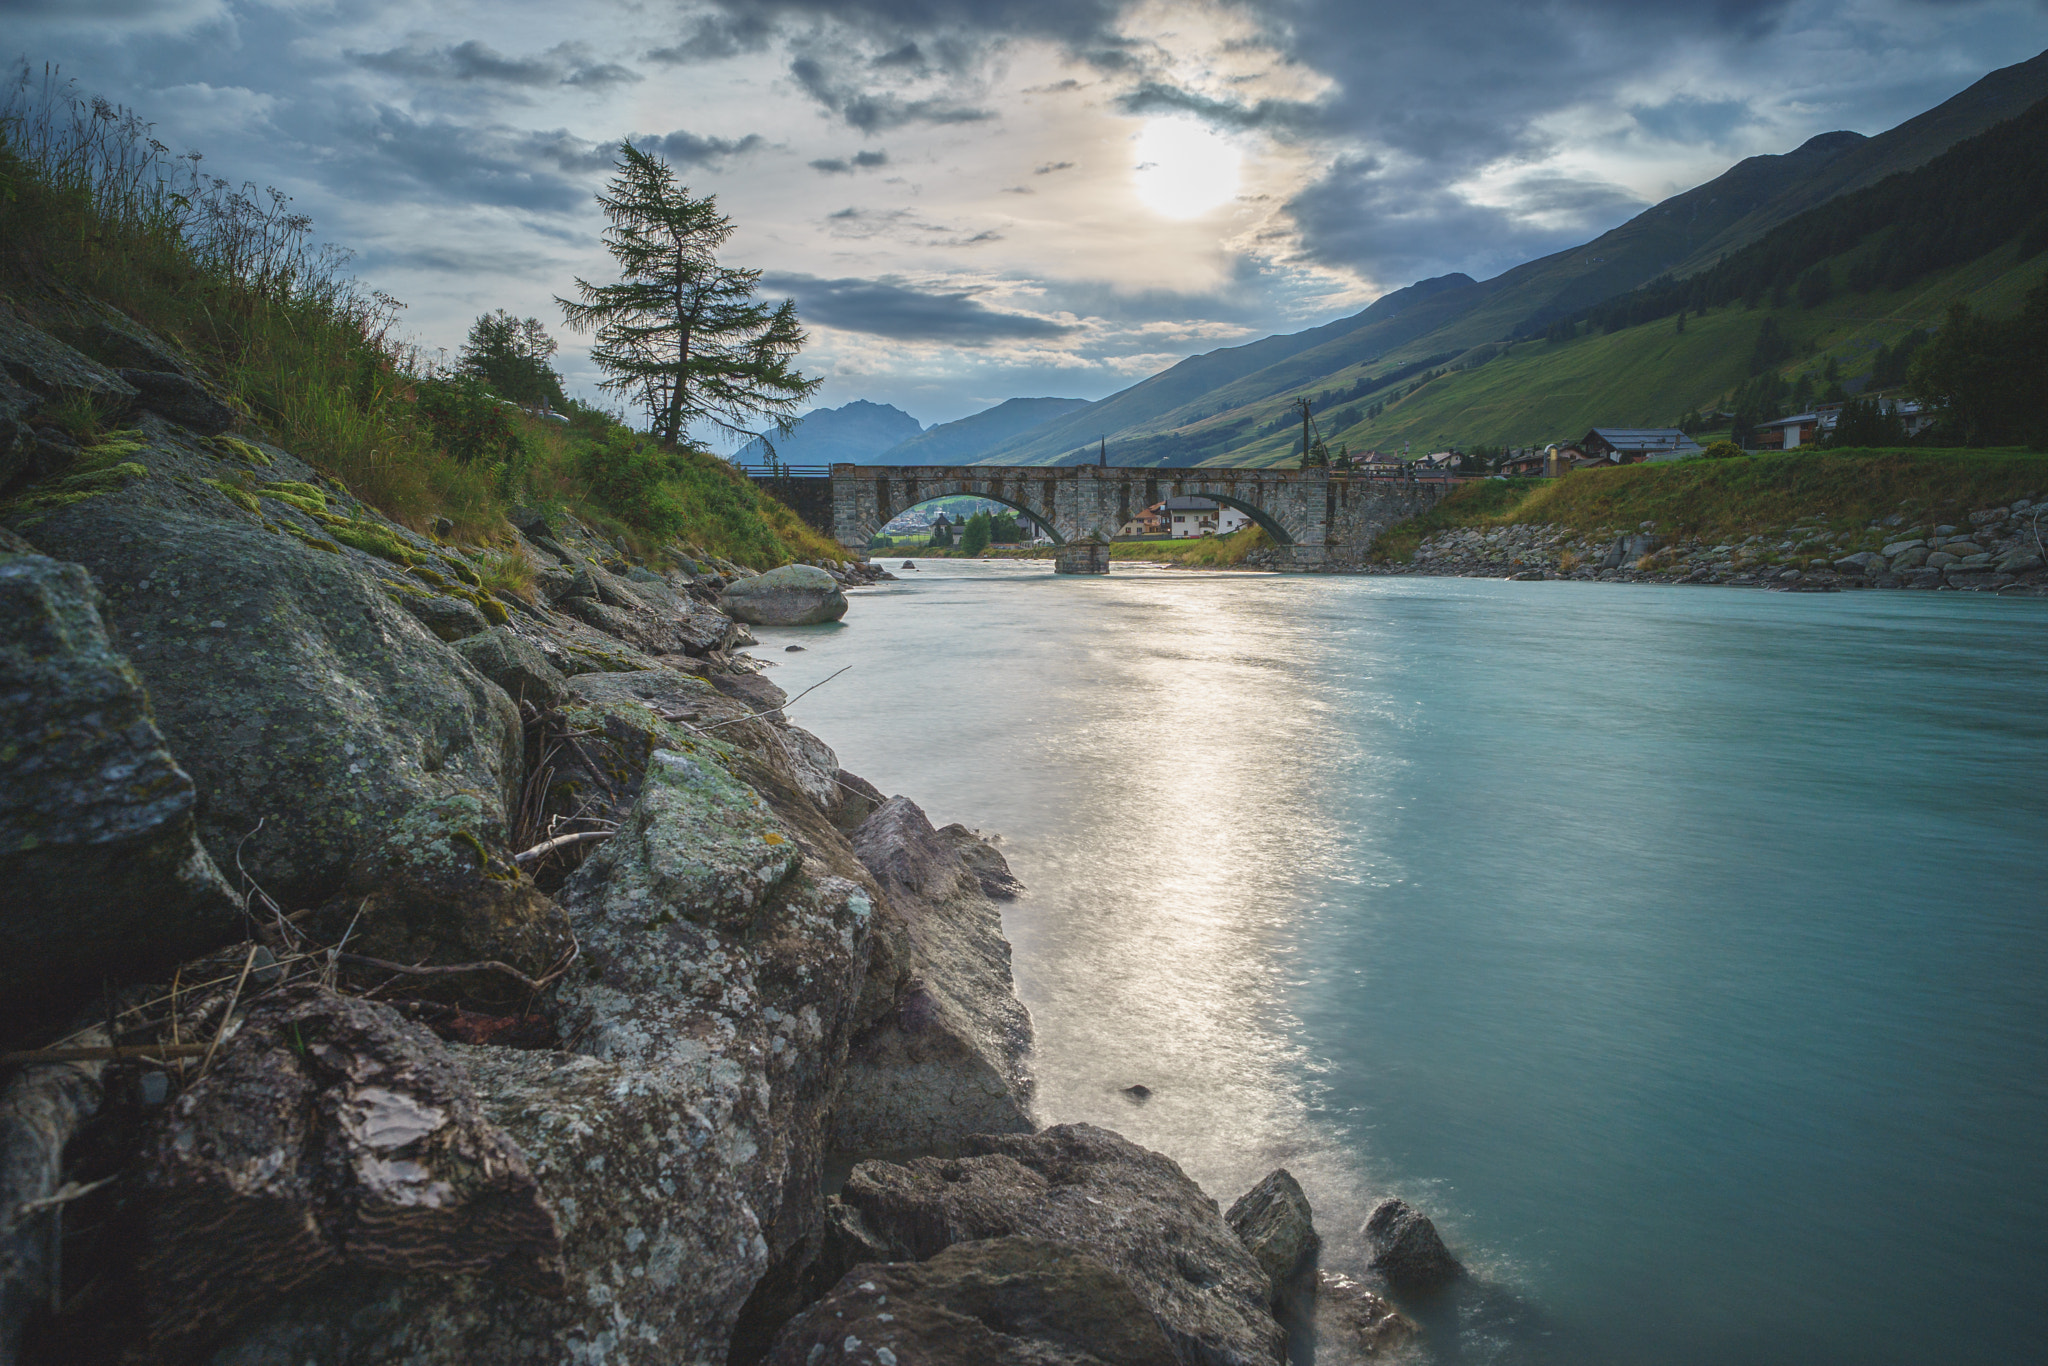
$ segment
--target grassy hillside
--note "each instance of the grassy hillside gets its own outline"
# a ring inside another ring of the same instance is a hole
[[[468,383],[433,374],[396,330],[401,304],[344,274],[345,256],[315,246],[310,225],[281,195],[246,195],[160,150],[141,120],[46,78],[39,87],[22,82],[0,115],[0,301],[104,363],[123,365],[121,334],[143,329],[205,374],[272,440],[309,461],[394,519],[421,530],[444,516],[466,537],[510,537],[505,510],[523,504],[565,507],[631,541],[682,540],[748,565],[765,566],[799,558],[843,558],[844,551],[706,451],[662,449],[601,411],[573,406],[570,426],[528,417]],[[44,414],[61,425],[91,427],[115,415],[71,411]]]
[[[1909,331],[1938,325],[1950,303],[1960,300],[1988,313],[2009,314],[2018,309],[2021,296],[2048,272],[2048,261],[2017,262],[2017,248],[2009,246],[1982,260],[1936,275],[1904,291],[1841,297],[1814,309],[1727,306],[1687,318],[1683,333],[1671,318],[1567,341],[1518,342],[1478,368],[1445,374],[1388,407],[1376,420],[1323,428],[1328,436],[1358,449],[1398,450],[1411,443],[1417,452],[1478,445],[1532,445],[1580,436],[1591,426],[1671,426],[1687,411],[1708,409],[1727,399],[1749,375],[1749,355],[1767,319],[1775,321],[1797,354],[1772,370],[1791,381],[1812,375],[1817,392],[1830,361],[1844,382],[1867,375],[1878,346],[1895,344]],[[1299,443],[1276,438],[1242,450],[1236,463],[1267,465],[1293,458]]]
[[[2006,450],[1843,450],[1786,453],[1578,471],[1560,479],[1487,480],[1464,485],[1425,515],[1399,525],[1382,535],[1376,548],[1386,558],[1406,559],[1424,535],[1459,526],[1562,525],[1580,532],[1631,530],[1648,520],[1665,536],[1724,540],[1802,522],[1864,533],[1875,543],[1893,534],[1871,525],[1898,513],[1906,520],[1965,524],[1969,510],[2025,499],[2039,500],[2048,489],[2048,454]]]

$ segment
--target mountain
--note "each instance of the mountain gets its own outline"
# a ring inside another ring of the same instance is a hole
[[[1098,437],[1107,439],[1119,464],[1268,464],[1299,447],[1289,410],[1293,399],[1306,393],[1341,418],[1338,431],[1357,426],[1358,413],[1413,374],[1482,359],[1505,342],[1538,334],[1553,320],[1572,316],[1667,274],[1694,274],[1820,204],[1915,168],[2048,96],[2048,53],[1991,73],[1945,103],[1873,138],[1846,131],[1819,135],[1785,154],[1749,158],[1707,183],[1663,201],[1587,244],[1526,263],[1483,283],[1458,274],[1425,281],[1385,296],[1363,312],[1316,328],[1190,358],[1138,384],[995,447],[982,463],[1057,464],[1089,459]]]
[[[801,417],[786,437],[771,437],[775,459],[783,464],[806,465],[846,462],[873,463],[873,457],[923,432],[923,426],[916,418],[890,405],[857,400],[836,409],[815,409]],[[769,449],[759,437],[743,446],[731,457],[735,464],[758,467],[769,463]]]
[[[1440,294],[1472,286],[1470,276],[1455,274],[1421,282],[1387,294],[1358,314],[1296,334],[1270,336],[1259,341],[1190,357],[1161,373],[991,450],[980,463],[1050,464],[1079,462],[1082,446],[1093,452],[1098,437],[1139,429],[1226,386],[1328,342],[1338,341],[1354,332],[1384,324],[1393,328],[1402,314]]]
[[[1063,415],[1089,405],[1089,400],[1062,398],[1014,398],[986,410],[952,422],[937,425],[883,453],[873,463],[891,465],[956,465],[973,463],[992,447]]]

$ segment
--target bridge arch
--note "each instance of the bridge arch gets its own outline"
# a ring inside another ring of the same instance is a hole
[[[1053,537],[1053,545],[1067,545],[1067,538],[1059,534],[1059,526],[1053,525],[1053,518],[1031,506],[1003,494],[984,494],[977,489],[956,489],[956,492],[943,492],[939,494],[922,494],[914,504],[904,504],[883,522],[878,522],[868,534],[868,542],[881,534],[881,528],[913,508],[921,508],[930,502],[937,502],[942,498],[975,498],[1003,506],[1030,520],[1030,524],[1044,528],[1044,534]]]
[[[899,507],[892,502],[885,517],[879,508],[874,516],[862,520],[873,522],[860,543],[864,546],[885,526],[897,516],[931,502],[954,497],[970,497],[1007,507],[1047,533],[1055,545],[1065,545],[1069,539],[1055,523],[1053,510],[1036,505],[1026,497],[1012,496],[1003,485],[1012,481],[948,478],[913,480],[904,495],[906,500]]]

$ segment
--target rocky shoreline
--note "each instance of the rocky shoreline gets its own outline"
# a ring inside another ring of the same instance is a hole
[[[999,904],[1021,890],[994,845],[848,773],[746,654],[746,622],[833,620],[872,566],[792,566],[759,576],[680,544],[643,556],[562,514],[522,513],[509,549],[399,526],[254,431],[186,358],[121,318],[103,319],[124,370],[0,312],[0,696],[0,857],[6,1061],[0,1075],[0,1363],[823,1363],[1273,1363],[1305,1332],[1331,1363],[1391,1352],[1416,1331],[1380,1292],[1427,1297],[1458,1269],[1413,1211],[1375,1212],[1376,1285],[1320,1271],[1307,1196],[1277,1171],[1225,1212],[1165,1157],[1086,1124],[1039,1128],[1032,1109],[1030,1020],[1013,991]],[[122,424],[82,445],[44,415],[84,394]]]
[[[1901,589],[1991,592],[2014,596],[2048,596],[2040,520],[2048,505],[2022,498],[2008,505],[1975,509],[1962,524],[1915,522],[1897,513],[1858,531],[1830,530],[1818,519],[1724,543],[1661,537],[1648,521],[1627,532],[1580,534],[1558,525],[1455,529],[1426,536],[1408,565],[1366,567],[1362,572],[1754,586],[1787,591],[1837,591],[1847,589]]]

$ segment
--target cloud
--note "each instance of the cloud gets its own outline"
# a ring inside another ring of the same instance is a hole
[[[730,157],[751,153],[766,145],[766,140],[759,133],[750,133],[738,139],[699,136],[679,129],[657,139],[650,139],[643,145],[658,151],[672,163],[683,165],[712,165]]]
[[[907,100],[888,92],[878,93],[862,90],[833,76],[821,61],[811,57],[801,57],[791,62],[789,72],[803,89],[827,109],[839,115],[849,125],[867,134],[911,124],[955,124],[985,121],[997,117],[992,110],[971,106],[943,97]]]
[[[1312,126],[1320,121],[1314,104],[1301,101],[1262,99],[1250,105],[1200,95],[1162,82],[1148,81],[1118,97],[1117,108],[1129,114],[1191,114],[1204,121],[1238,129],[1297,129]]]
[[[394,107],[380,106],[348,128],[329,157],[330,179],[354,198],[382,195],[442,203],[493,206],[552,213],[576,211],[588,202],[590,172],[610,166],[614,144],[588,142],[563,130],[533,131],[494,125],[465,124],[445,119],[419,119]]]
[[[204,136],[233,131],[250,131],[268,126],[280,101],[273,95],[240,86],[215,86],[202,81],[163,88],[157,93],[178,108],[178,131],[184,136]]]
[[[679,65],[716,61],[763,50],[767,47],[774,32],[771,16],[761,10],[749,9],[733,13],[718,13],[699,16],[676,43],[650,50],[645,55],[647,59],[670,65]]]
[[[822,326],[897,339],[977,346],[1007,340],[1055,338],[1076,331],[1073,326],[1045,318],[990,309],[967,291],[928,292],[905,284],[895,277],[826,279],[804,274],[780,274],[763,277],[763,290],[796,298],[801,317]]]
[[[1073,168],[1077,163],[1065,160],[1041,164],[1034,169],[1034,175],[1045,175]]]
[[[875,169],[889,164],[886,150],[860,151],[851,158],[824,158],[812,160],[808,164],[811,168],[825,174],[851,174],[857,169]]]
[[[642,75],[618,63],[597,61],[583,43],[561,43],[534,57],[510,57],[477,40],[470,40],[441,47],[405,46],[372,53],[348,52],[348,60],[365,69],[412,80],[448,83],[479,83],[511,87],[537,88],[564,85],[596,89],[642,81]]]
[[[1739,129],[1754,125],[1758,117],[1749,102],[1743,99],[1703,99],[1688,95],[1678,95],[1658,105],[1637,104],[1626,107],[1637,126],[1653,136],[1676,142],[1721,143]]]

